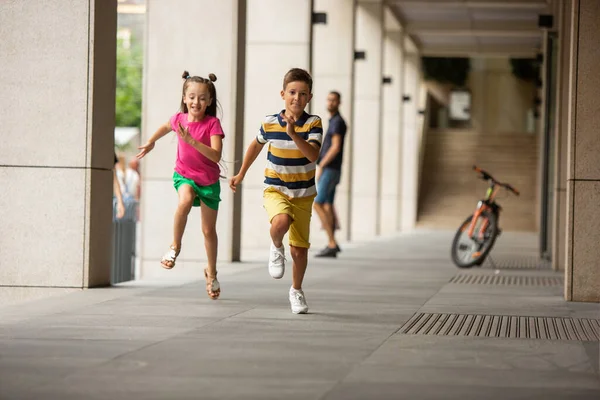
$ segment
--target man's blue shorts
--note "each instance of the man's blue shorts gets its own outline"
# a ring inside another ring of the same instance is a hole
[[[339,184],[341,175],[341,171],[339,170],[328,168],[324,168],[317,183],[317,195],[314,201],[317,203],[322,204],[326,203],[329,204],[333,204],[335,195],[336,187]]]

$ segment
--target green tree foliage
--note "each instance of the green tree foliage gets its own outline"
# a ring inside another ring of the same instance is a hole
[[[117,43],[117,60],[116,83],[116,126],[141,128],[142,85],[142,70],[143,62],[141,45],[132,40],[129,48],[125,47],[122,40],[119,39]]]
[[[422,57],[422,64],[425,80],[433,80],[442,83],[450,83],[457,87],[464,87],[470,70],[470,60],[467,58],[456,58]]]

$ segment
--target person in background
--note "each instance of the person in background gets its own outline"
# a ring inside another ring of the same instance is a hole
[[[116,199],[116,212],[115,214],[117,219],[121,219],[125,213],[125,208],[121,191],[119,181],[117,177],[116,170],[116,166],[118,162],[118,159],[115,152],[115,159],[113,171],[113,189],[114,195]]]
[[[141,177],[139,164],[139,160],[135,157],[133,157],[129,162],[128,168],[131,172],[131,173],[135,175],[135,197],[138,202],[141,196]]]
[[[118,177],[122,195],[125,200],[130,198],[139,201],[139,195],[140,177],[137,171],[131,167],[132,163],[135,167],[138,161],[137,158],[133,158],[127,166],[125,156],[121,155],[117,157],[119,161],[116,170],[117,178]]]
[[[316,257],[337,257],[337,254],[341,251],[335,239],[335,232],[337,225],[337,218],[334,207],[334,200],[336,188],[340,181],[342,165],[344,143],[347,130],[346,124],[339,111],[339,107],[341,102],[341,96],[339,92],[331,91],[327,97],[327,107],[330,117],[328,129],[324,139],[323,144],[317,164],[319,169],[317,173],[317,194],[314,204],[314,208],[317,213],[328,236],[328,245],[317,254]]]

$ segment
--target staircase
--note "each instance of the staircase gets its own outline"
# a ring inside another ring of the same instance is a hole
[[[500,181],[512,184],[522,194],[518,197],[503,189],[499,191],[496,200],[503,208],[500,220],[500,227],[504,230],[534,232],[538,230],[538,135],[523,133],[483,134],[469,130],[448,129],[448,130],[431,130],[427,133],[421,178],[417,226],[422,227],[455,229],[474,209],[478,200],[484,197],[487,186],[486,182],[477,178],[477,174],[472,170],[472,166],[476,165],[485,170]]]

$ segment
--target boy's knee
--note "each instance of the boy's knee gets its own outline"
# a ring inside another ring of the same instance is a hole
[[[287,231],[288,230],[290,225],[291,225],[291,217],[287,214],[278,214],[272,219],[271,224],[275,229]]]
[[[300,259],[307,258],[308,250],[308,248],[299,247],[295,246],[290,246],[290,252],[293,259]]]

